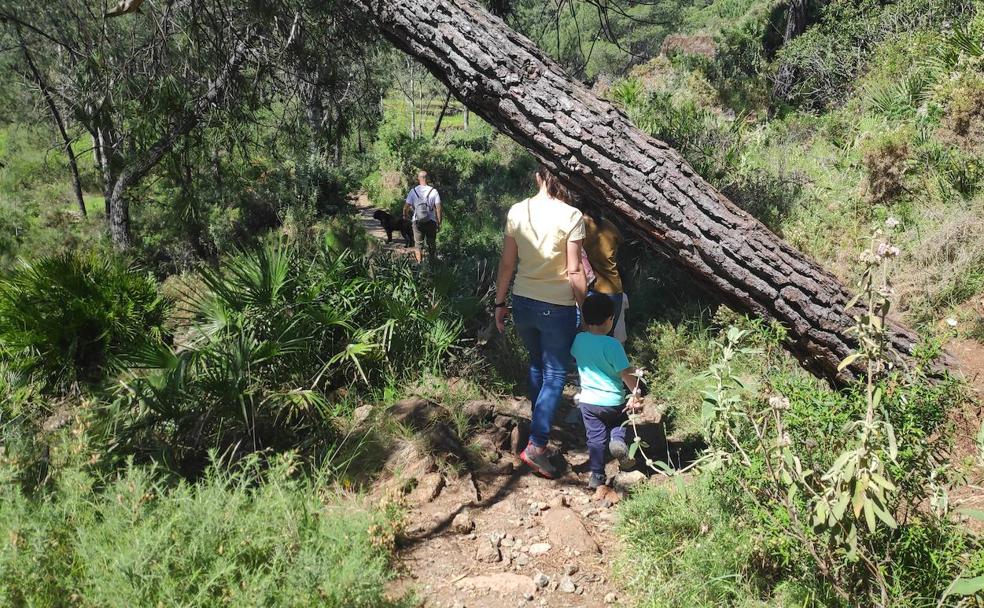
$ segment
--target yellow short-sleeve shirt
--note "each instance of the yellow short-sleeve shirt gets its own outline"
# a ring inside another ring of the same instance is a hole
[[[518,247],[518,266],[513,291],[515,295],[553,304],[574,306],[575,302],[573,291],[567,276],[567,242],[584,240],[585,228],[581,212],[561,201],[552,198],[537,196],[514,205],[508,212],[506,234],[516,240]]]

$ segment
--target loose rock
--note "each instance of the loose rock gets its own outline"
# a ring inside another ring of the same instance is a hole
[[[545,588],[550,582],[550,578],[545,574],[541,572],[537,572],[532,578],[534,585],[538,588]]]
[[[610,604],[616,602],[618,598],[616,594],[614,592],[610,592],[604,596],[604,601],[606,604]]]
[[[558,587],[559,591],[566,593],[574,593],[577,588],[574,582],[570,576],[564,576],[561,580]]]
[[[467,512],[461,512],[453,518],[451,525],[451,529],[455,532],[461,534],[469,534],[475,527],[475,523]]]
[[[466,402],[462,407],[463,412],[472,422],[484,422],[492,419],[494,408],[494,404],[488,401],[480,400]]]
[[[647,480],[646,475],[640,471],[628,471],[626,472],[620,472],[615,475],[612,483],[616,490],[625,493],[633,487]]]
[[[550,551],[551,545],[547,543],[535,543],[529,546],[529,551],[530,555],[541,555],[545,554]]]
[[[456,582],[455,585],[460,588],[478,591],[486,591],[500,593],[512,593],[532,596],[535,592],[536,588],[530,577],[511,573],[498,573],[490,575],[467,577]]]
[[[416,487],[410,494],[408,498],[411,504],[420,505],[428,503],[432,501],[439,495],[445,484],[444,476],[437,472],[433,472],[426,474],[418,480]]]
[[[549,506],[552,508],[559,508],[568,506],[568,500],[566,496],[562,495],[557,495],[550,500]]]
[[[498,547],[489,539],[481,539],[476,553],[476,560],[483,563],[495,563],[502,560],[502,556]]]
[[[565,566],[564,571],[564,575],[570,576],[578,572],[578,568],[577,564],[570,563]]]
[[[552,509],[544,514],[542,522],[548,533],[550,539],[553,544],[586,554],[599,553],[600,549],[576,513],[567,507],[566,508]]]

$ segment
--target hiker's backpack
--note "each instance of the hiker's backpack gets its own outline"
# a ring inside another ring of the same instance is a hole
[[[434,211],[435,207],[434,199],[436,195],[436,190],[431,186],[421,186],[417,185],[412,189],[413,201],[412,206],[414,213],[412,218],[416,221],[428,219],[435,220],[435,215]],[[422,191],[425,187],[428,190]]]

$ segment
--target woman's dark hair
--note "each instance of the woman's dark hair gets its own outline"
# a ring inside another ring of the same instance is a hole
[[[536,170],[535,175],[546,187],[547,193],[554,198],[569,203],[573,200],[570,192],[546,166],[541,164]]]
[[[582,306],[582,313],[584,320],[588,325],[597,326],[602,324],[608,319],[613,317],[615,312],[614,307],[614,303],[611,298],[603,294],[597,293],[593,293],[586,298]]]

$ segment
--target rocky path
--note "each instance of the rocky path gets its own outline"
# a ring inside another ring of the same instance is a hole
[[[399,577],[390,590],[394,597],[415,592],[421,606],[439,608],[562,607],[602,607],[623,605],[626,593],[613,576],[613,561],[619,553],[613,529],[616,523],[618,496],[613,492],[598,494],[587,489],[587,456],[578,411],[567,401],[558,414],[554,432],[555,461],[564,464],[563,476],[554,481],[533,475],[514,455],[525,442],[529,405],[523,400],[491,405],[490,424],[473,439],[470,451],[479,453],[481,465],[470,474],[448,475],[411,444],[385,467],[396,472],[397,485],[406,485],[406,479],[413,479],[411,491],[407,495],[408,521],[398,554]],[[613,461],[608,470],[614,487],[623,493],[629,486],[648,480],[642,472],[620,472]]]
[[[951,455],[953,464],[966,472],[966,483],[952,489],[949,496],[953,510],[970,509],[984,510],[984,467],[980,464],[979,448],[977,444],[978,433],[984,421],[984,344],[970,339],[953,340],[947,347],[956,358],[959,372],[967,381],[972,393],[972,401],[959,410],[951,411],[950,417],[955,429],[954,443]],[[984,534],[984,522],[970,518],[963,518],[966,525],[980,534]]]

